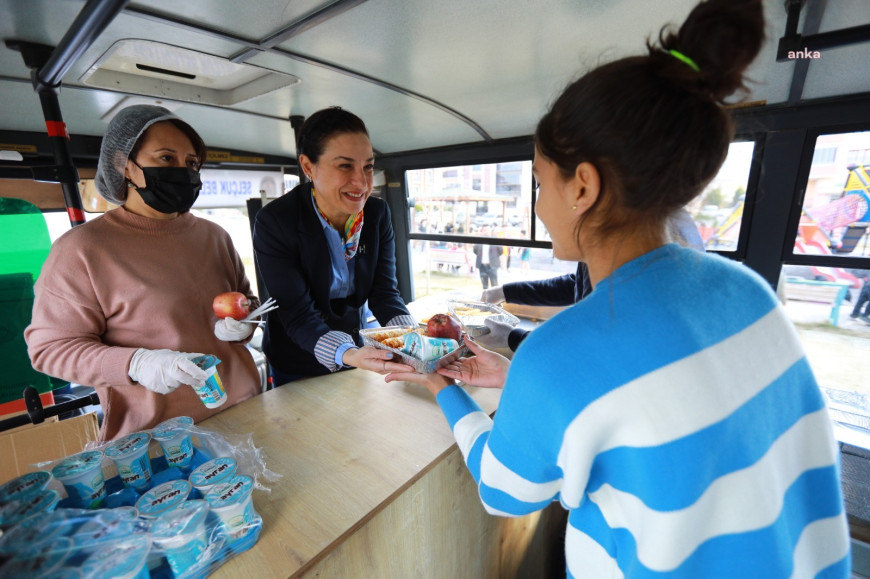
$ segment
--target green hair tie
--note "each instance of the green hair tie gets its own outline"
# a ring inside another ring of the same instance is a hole
[[[692,59],[687,56],[676,50],[669,50],[669,54],[674,57],[681,61],[690,67],[696,72],[700,72],[700,69],[696,63]]]

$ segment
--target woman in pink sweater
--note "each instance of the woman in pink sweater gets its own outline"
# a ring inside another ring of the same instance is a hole
[[[213,297],[222,292],[239,291],[257,303],[230,237],[221,227],[188,213],[201,188],[198,171],[206,153],[203,141],[191,127],[162,107],[146,105],[124,108],[111,122],[103,139],[96,179],[97,190],[108,201],[122,206],[66,233],[54,243],[35,286],[34,318],[24,333],[33,366],[40,372],[96,388],[104,415],[99,439],[109,440],[153,426],[173,416],[191,416],[196,422],[257,394],[261,389],[256,364],[244,345],[252,330],[252,325],[216,319],[212,309]],[[223,362],[217,367],[229,397],[221,408],[207,409],[191,387],[203,384],[207,374],[189,360],[200,353],[216,355]]]

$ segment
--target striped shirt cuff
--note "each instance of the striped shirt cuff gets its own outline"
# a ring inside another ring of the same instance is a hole
[[[342,365],[336,363],[336,353],[339,347],[345,344],[355,347],[352,337],[346,333],[338,331],[330,331],[323,335],[317,342],[314,350],[314,354],[319,363],[323,365],[331,372],[335,372],[341,369]]]
[[[413,316],[409,315],[400,315],[395,317],[388,322],[388,326],[416,326],[417,323]]]

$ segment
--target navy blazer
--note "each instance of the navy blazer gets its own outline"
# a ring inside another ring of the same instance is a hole
[[[362,318],[366,301],[380,324],[385,325],[397,315],[410,315],[398,291],[396,277],[394,234],[387,204],[381,199],[370,197],[364,207],[364,219],[357,252],[351,262],[354,268],[354,293],[344,299],[330,300],[329,294],[332,277],[332,270],[327,240],[311,199],[311,183],[298,186],[283,196],[269,203],[257,213],[253,233],[253,244],[257,265],[269,295],[276,300],[279,308],[268,314],[263,343],[263,350],[270,363],[284,373],[311,376],[328,374],[329,370],[315,359],[314,350],[319,339],[329,331],[336,330],[348,333],[361,345],[358,331],[365,322]]]

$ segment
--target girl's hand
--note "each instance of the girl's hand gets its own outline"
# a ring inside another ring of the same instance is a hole
[[[464,341],[475,357],[460,358],[449,364],[437,370],[438,374],[452,380],[457,380],[473,386],[489,388],[503,388],[510,362],[506,357],[486,349],[469,338]]]

